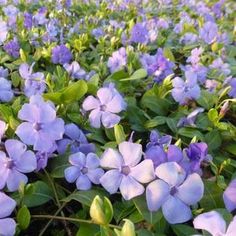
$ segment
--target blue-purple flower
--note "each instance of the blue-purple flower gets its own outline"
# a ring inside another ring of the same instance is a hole
[[[236,98],[236,78],[230,78],[228,81],[228,83],[231,87],[230,91],[228,93],[229,96],[235,98]]]
[[[0,151],[0,189],[2,189],[7,185],[8,190],[11,191],[16,191],[19,187],[21,183],[27,184],[25,183],[29,182],[27,176],[23,173],[29,173],[35,170],[37,166],[36,158],[34,153],[31,151],[27,150],[27,146],[18,140],[10,139],[5,142],[6,154],[2,151]]]
[[[100,164],[99,158],[98,158],[96,154],[92,153],[88,153],[86,156],[84,153],[79,152],[74,154],[73,154],[69,157],[69,161],[72,166],[69,167],[64,170],[66,180],[70,183],[76,182],[76,186],[78,190],[87,190],[91,188],[92,187],[92,183],[94,184],[98,184],[100,183],[99,179],[103,176],[104,172],[103,168],[99,168]]]
[[[104,152],[101,158],[100,163],[103,168],[108,169],[108,171],[101,177],[100,182],[103,187],[111,194],[115,193],[120,189],[121,194],[125,200],[129,200],[137,196],[141,195],[144,191],[144,187],[142,184],[150,182],[154,179],[154,171],[153,164],[151,160],[145,160],[141,162],[142,154],[142,145],[130,142],[123,142],[118,145],[119,151],[109,148]]]
[[[18,114],[19,119],[25,121],[16,128],[16,133],[25,144],[29,145],[33,145],[34,150],[41,151],[48,151],[55,145],[55,141],[59,140],[63,137],[64,131],[64,122],[61,118],[57,118],[55,108],[53,104],[49,102],[45,102],[41,96],[35,95],[30,98],[30,103],[24,104]]]
[[[3,46],[5,47],[3,47],[6,52],[11,56],[15,58],[18,58],[20,54],[19,55],[20,47],[20,46],[17,40],[15,39],[14,39],[10,41]]]
[[[121,69],[127,65],[127,58],[126,49],[123,47],[121,48],[117,51],[113,52],[111,57],[109,57],[107,65],[111,72],[112,73]]]
[[[5,192],[0,192],[0,210],[1,208],[0,215],[0,235],[5,236],[11,236],[15,235],[16,223],[14,219],[8,217],[12,214],[12,213],[16,206],[16,201],[11,198],[4,193]]]
[[[204,185],[199,175],[195,173],[187,176],[183,168],[175,162],[168,162],[160,165],[156,168],[155,173],[159,179],[155,180],[148,185],[146,191],[146,198],[149,211],[156,211],[162,208],[162,211],[165,218],[170,224],[174,224],[186,222],[192,218],[192,214],[190,206],[195,204],[203,197],[204,189]]]
[[[40,95],[45,91],[46,87],[45,78],[43,73],[41,72],[39,72],[33,73],[33,69],[34,63],[30,66],[26,63],[22,63],[19,68],[19,72],[21,76],[25,81],[24,92],[27,97],[31,97],[33,95]]]
[[[236,231],[236,217],[233,218],[233,219],[228,226],[228,229],[226,223],[222,216],[216,211],[211,211],[209,212],[203,213],[199,215],[194,219],[193,224],[195,229],[200,229],[206,231],[212,235],[213,236],[234,236]]]
[[[218,34],[218,28],[216,24],[216,23],[209,21],[205,23],[201,29],[200,27],[199,33],[201,38],[205,43],[210,44],[211,44],[217,40]]]
[[[66,46],[62,44],[62,45],[55,46],[52,50],[52,62],[55,64],[59,64],[63,65],[67,63],[71,63],[70,62],[72,59],[72,55],[70,51]]]
[[[11,82],[8,80],[2,77],[0,77],[0,101],[3,102],[7,102],[11,101],[14,96],[11,86]]]
[[[179,102],[179,104],[183,105],[187,104],[190,100],[195,100],[199,98],[200,96],[200,88],[197,82],[197,78],[196,74],[193,73],[188,71],[189,72],[185,72],[186,81],[185,79],[185,82],[182,78],[178,77],[174,78],[172,82],[173,84],[172,95],[175,100],[175,101]]]
[[[145,24],[143,23],[136,23],[131,30],[131,36],[130,41],[136,43],[140,43],[145,44],[147,43],[149,38],[148,35],[149,33],[147,29]]]
[[[105,87],[101,88],[97,91],[97,99],[93,96],[88,96],[84,101],[82,105],[83,109],[86,111],[91,111],[89,116],[89,120],[92,127],[96,128],[100,128],[101,124],[102,123],[104,127],[109,128],[111,128],[118,124],[121,118],[115,113],[118,113],[126,109],[126,103],[123,98],[117,90],[110,84],[109,87]]]
[[[82,130],[78,128],[79,127],[72,123],[70,124],[65,125],[65,129],[64,138],[58,141],[57,144],[57,150],[59,154],[63,154],[67,151],[68,146],[71,153],[81,152],[85,154],[87,154],[91,152],[95,152],[95,145],[91,143],[88,143],[87,139]]]
[[[209,67],[212,69],[214,69],[218,70],[220,74],[222,73],[226,76],[230,74],[231,70],[230,72],[230,67],[228,63],[224,63],[222,59],[220,58],[216,58],[218,59],[215,59]]]
[[[71,78],[76,79],[84,79],[86,75],[85,69],[84,71],[80,66],[78,62],[74,61],[70,64],[67,63],[63,65],[63,66],[68,73],[71,77]]]
[[[195,121],[199,113],[201,113],[205,110],[202,108],[197,108],[191,112],[187,117],[183,117],[178,121],[177,126],[178,127],[189,126],[193,126],[194,128],[195,124]]]
[[[230,212],[231,212],[236,209],[236,179],[235,179],[231,181],[226,189],[223,194],[223,198],[226,209]]]

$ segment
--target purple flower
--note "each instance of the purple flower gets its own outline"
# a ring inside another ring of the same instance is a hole
[[[19,119],[26,121],[19,125],[16,130],[16,134],[19,136],[22,141],[28,145],[34,145],[34,150],[47,152],[55,145],[55,141],[61,139],[63,135],[64,131],[64,122],[61,118],[57,118],[55,108],[52,103],[43,101],[42,97],[38,95],[30,97],[30,103],[24,104],[18,114]]]
[[[72,153],[81,152],[87,155],[87,154],[91,152],[95,152],[95,145],[91,143],[88,143],[87,139],[83,132],[74,124],[73,123],[65,125],[65,131],[64,136],[66,137],[62,139],[57,142],[57,150],[59,154],[64,154],[69,145],[70,148],[70,152]]]
[[[169,75],[173,73],[173,71],[174,63],[170,61],[166,58],[164,57],[162,49],[159,48],[156,54],[152,56],[148,54],[144,54],[140,59],[142,65],[147,71],[149,76],[154,76],[154,81],[156,82],[160,82],[164,79]]]
[[[91,111],[90,116],[89,114],[89,119],[91,126],[96,128],[100,128],[101,124],[102,123],[104,127],[109,128],[111,128],[118,124],[120,120],[120,116],[116,115],[116,113],[118,113],[126,109],[126,104],[124,100],[117,90],[113,87],[109,86],[110,87],[105,87],[101,88],[97,91],[97,95],[98,99],[92,96],[88,96],[84,101],[82,105],[83,109],[86,111]]]
[[[200,27],[200,31],[199,31],[201,39],[203,39],[207,44],[211,44],[216,41],[218,34],[218,28],[216,24],[213,22],[209,21],[205,23],[201,29]]]
[[[194,124],[198,114],[203,112],[205,110],[202,108],[196,108],[195,110],[190,113],[187,117],[182,117],[178,122],[177,127],[191,126],[195,127],[195,124]]]
[[[226,189],[223,194],[223,199],[227,210],[230,212],[236,209],[236,179],[235,179],[231,181]]]
[[[5,122],[0,120],[0,143],[3,136],[4,135],[7,128],[7,126]]]
[[[24,14],[24,27],[29,30],[32,28],[33,24],[33,18],[32,14],[31,14],[27,12],[25,13]]]
[[[46,87],[46,85],[44,75],[42,72],[33,73],[33,69],[34,63],[30,66],[26,63],[22,63],[19,68],[19,72],[21,76],[25,81],[25,83],[24,92],[27,97],[31,97],[33,95],[40,95],[45,91]]]
[[[84,79],[86,75],[86,73],[80,66],[78,62],[74,61],[70,64],[67,64],[67,63],[63,65],[63,66],[70,76],[74,79]]]
[[[103,168],[111,169],[104,174],[100,180],[101,185],[111,194],[115,193],[120,189],[121,194],[125,200],[129,200],[135,197],[140,195],[144,193],[144,188],[142,184],[150,182],[154,179],[154,171],[153,164],[151,160],[145,160],[141,162],[142,154],[142,146],[139,144],[128,142],[123,142],[119,144],[119,153],[116,149],[109,148],[104,152],[101,158],[100,163]]]
[[[63,45],[57,46],[55,46],[52,50],[52,62],[55,64],[59,64],[64,65],[62,64],[70,63],[70,62],[72,59],[72,55],[70,51],[66,46],[62,44]]]
[[[228,63],[224,63],[221,58],[216,58],[218,59],[215,59],[209,67],[212,69],[216,69],[217,70],[221,73],[222,73],[226,76],[230,74],[230,68]]]
[[[162,164],[156,168],[155,173],[159,179],[155,180],[148,185],[146,191],[146,198],[149,211],[157,211],[162,206],[162,211],[165,218],[170,224],[174,224],[186,222],[192,218],[190,206],[196,204],[203,196],[204,189],[204,185],[199,175],[195,173],[188,176],[186,176],[184,169],[175,162],[168,162]]]
[[[5,47],[3,47],[6,52],[11,56],[15,58],[18,58],[20,54],[19,55],[20,46],[17,40],[15,39],[12,40],[8,42],[8,43],[3,46]]]
[[[236,217],[234,217],[232,221],[230,223],[227,230],[226,229],[227,226],[225,221],[221,215],[216,211],[212,211],[198,215],[194,220],[193,223],[195,229],[200,229],[204,230],[208,232],[213,236],[218,236],[222,235],[227,236],[234,236],[236,231]]]
[[[11,198],[4,193],[2,192],[0,192],[0,210],[1,208],[0,215],[0,235],[5,236],[11,236],[15,235],[16,223],[14,219],[7,217],[10,215],[11,215],[16,206],[16,201]]]
[[[8,29],[6,22],[0,19],[0,45],[7,39]]]
[[[189,163],[187,163],[187,168],[191,173],[194,172],[200,172],[201,174],[201,169],[200,167],[202,162],[211,160],[212,158],[208,153],[208,147],[206,143],[202,142],[198,143],[191,143],[188,148],[187,148],[184,150],[186,153],[189,159]]]
[[[100,183],[99,179],[103,176],[104,172],[103,169],[99,168],[100,163],[99,159],[96,154],[92,153],[87,154],[87,156],[84,154],[80,152],[73,154],[69,157],[69,161],[72,166],[65,169],[65,172],[64,170],[66,180],[70,183],[72,183],[76,181],[76,186],[78,190],[88,190],[92,187],[92,183],[96,184],[100,184]]]
[[[207,88],[207,89],[210,93],[214,92],[218,85],[218,82],[215,80],[209,80],[209,79],[205,81],[205,88]]]
[[[123,47],[121,48],[117,51],[113,52],[111,57],[109,57],[107,65],[111,72],[112,73],[121,69],[127,65],[127,58],[126,49]]]
[[[193,65],[198,64],[200,60],[200,57],[203,52],[203,50],[200,46],[200,48],[196,48],[191,51],[191,55],[192,56],[188,57],[187,62],[189,62]]]
[[[235,98],[236,98],[236,78],[230,78],[229,81],[230,82],[228,82],[231,87],[230,91],[228,93],[229,96]]]
[[[6,68],[5,70],[1,65],[0,68],[0,77],[7,78],[9,73],[8,74],[8,69]]]
[[[180,39],[180,42],[186,44],[191,44],[195,43],[198,39],[198,36],[196,34],[188,32],[189,33],[185,33]]]
[[[8,190],[11,191],[16,191],[19,187],[21,183],[27,184],[28,180],[27,176],[22,173],[29,173],[35,170],[37,166],[36,158],[34,153],[31,151],[27,150],[27,146],[18,140],[10,139],[5,142],[5,147],[8,155],[6,156],[5,152],[0,151],[0,177],[1,175],[0,184],[0,189],[2,189],[7,185]]]
[[[96,28],[92,30],[92,34],[97,40],[103,36],[104,36],[105,33],[104,32],[102,28],[100,27],[98,28]]]
[[[45,25],[47,23],[48,19],[46,17],[47,10],[46,7],[41,7],[38,11],[33,17],[33,19],[35,23],[35,24],[40,25]]]
[[[148,41],[148,35],[149,33],[144,23],[136,23],[133,27],[131,31],[131,37],[130,41],[135,43],[139,43],[146,44]]]
[[[0,101],[3,102],[7,102],[11,101],[14,96],[13,92],[11,88],[11,82],[8,80],[2,77],[0,77]]]
[[[185,81],[179,77],[174,78],[173,80],[173,84],[172,95],[175,101],[179,102],[179,104],[183,105],[187,103],[188,103],[189,100],[194,100],[199,98],[200,96],[200,88],[198,84],[197,83],[197,75],[189,71],[188,71],[186,72],[185,73],[186,81]]]
[[[171,142],[172,138],[172,136],[168,135],[161,136],[159,132],[154,130],[152,130],[150,134],[150,141],[147,145],[147,149],[148,148],[152,146],[169,146]]]

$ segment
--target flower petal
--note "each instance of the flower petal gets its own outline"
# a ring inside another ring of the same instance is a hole
[[[177,196],[181,200],[188,205],[193,205],[197,203],[203,196],[204,190],[204,185],[201,178],[198,174],[194,173],[190,175],[189,175],[182,185],[177,188],[177,192],[175,196]]]
[[[174,145],[170,145],[168,148],[167,154],[167,158],[169,162],[180,162],[183,158],[183,154],[180,148]]]
[[[135,179],[141,183],[147,183],[153,180],[155,177],[153,162],[150,160],[144,160],[136,166],[132,168],[131,167],[131,171],[129,175],[133,177]]]
[[[147,186],[146,191],[146,198],[148,209],[151,211],[157,211],[162,205],[166,200],[169,195],[170,190],[169,185],[165,182],[159,179],[152,182]]]
[[[102,112],[101,113],[100,109],[96,109],[92,110],[89,116],[89,120],[92,127],[96,128],[100,128],[101,124],[101,120]]]
[[[120,187],[120,191],[122,195],[125,200],[129,200],[133,198],[142,194],[143,194],[144,190],[145,190],[144,187],[133,178],[130,176],[123,176],[122,180],[121,181]]]
[[[120,168],[122,166],[123,162],[122,156],[119,153],[119,152],[111,148],[107,148],[101,157],[100,161],[100,165],[104,168]]]
[[[120,185],[122,177],[122,174],[117,170],[109,170],[111,171],[107,171],[100,179],[100,182],[103,187],[111,194],[112,194],[116,193]]]
[[[115,125],[119,123],[120,119],[121,119],[120,116],[117,115],[109,112],[102,112],[102,116],[101,117],[103,126],[107,128],[111,128],[115,126]]]
[[[18,170],[23,173],[28,173],[34,171],[37,167],[37,161],[35,155],[32,151],[27,151],[24,153],[18,158],[15,164],[17,169]]]
[[[95,153],[90,153],[87,155],[86,162],[85,166],[89,168],[90,169],[94,169],[98,167],[99,167],[100,163],[100,159],[98,157]]]
[[[170,224],[184,223],[192,218],[192,214],[189,206],[185,205],[182,201],[177,198],[173,197],[174,196],[169,195],[168,199],[163,203],[162,207],[162,211],[165,218]]]
[[[142,146],[139,144],[134,143],[130,142],[123,142],[119,144],[119,150],[123,157],[125,165],[132,167],[136,166],[140,161],[142,156]]]
[[[34,131],[33,124],[32,124],[28,122],[23,122],[25,123],[20,124],[17,128],[15,132],[19,137],[22,141],[23,142],[28,145],[33,145],[35,143],[37,135],[37,133],[38,132]]]
[[[7,186],[9,191],[14,191],[18,190],[19,187],[21,183],[27,184],[28,180],[27,176],[21,173],[16,170],[14,170],[14,169],[10,171],[8,177],[7,182]]]
[[[21,142],[17,140],[11,139],[10,139],[6,141],[5,144],[6,149],[9,156],[11,158],[14,160],[16,160],[23,155],[27,148],[26,145]]]
[[[232,210],[236,209],[236,179],[234,179],[234,180],[230,182],[230,183],[226,189],[223,194],[223,198],[225,205],[225,206],[229,212],[234,211]]]
[[[91,182],[87,176],[85,175],[80,175],[77,180],[76,182],[76,186],[78,190],[89,190],[92,186]]]
[[[84,101],[82,105],[82,108],[86,111],[92,110],[97,108],[101,105],[100,104],[99,100],[95,98],[92,96],[88,96]]]
[[[66,168],[64,172],[65,178],[69,183],[71,183],[75,182],[78,177],[79,177],[81,173],[79,168],[75,166],[71,166],[71,167]]]
[[[226,235],[229,236],[235,236],[236,228],[236,215],[230,223],[227,230]]]
[[[11,236],[15,235],[16,223],[13,219],[9,218],[4,218],[6,219],[0,219],[0,235],[7,236]]]
[[[163,180],[171,186],[171,187],[176,186],[180,184],[184,181],[186,174],[183,168],[180,166],[175,162],[166,162],[168,163],[164,163],[158,166],[155,171],[157,177]]]
[[[4,193],[2,192],[0,192],[0,210],[1,208],[0,214],[0,218],[3,218],[8,216],[11,215],[11,214],[16,206],[16,204],[15,200],[14,200]]]
[[[218,212],[214,211],[209,211],[211,212],[204,213],[197,216],[193,221],[194,228],[208,231],[210,234],[215,235],[221,234],[224,235],[226,230],[226,223],[222,217]]]
[[[113,94],[112,93],[110,89],[108,88],[100,88],[97,93],[97,95],[102,105],[105,105],[111,101],[112,99]]]
[[[121,95],[117,94],[119,95],[115,95],[112,99],[112,100],[107,103],[106,106],[107,109],[106,110],[113,113],[117,113],[121,112],[124,108],[124,104]]]
[[[87,175],[92,183],[96,184],[100,184],[100,179],[104,174],[104,170],[101,168],[97,168],[95,169],[90,169],[87,174]]]
[[[40,112],[37,106],[32,104],[24,104],[21,109],[18,113],[18,118],[22,120],[34,123],[34,122],[38,122],[39,120],[39,112]]]
[[[76,166],[80,168],[84,167],[86,163],[86,157],[84,153],[79,152],[74,154],[73,154],[69,156],[69,160],[70,164]]]

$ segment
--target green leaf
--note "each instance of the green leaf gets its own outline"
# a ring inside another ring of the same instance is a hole
[[[76,234],[76,236],[92,236],[96,235],[96,233],[100,231],[100,227],[98,225],[92,224],[80,223],[80,227]]]
[[[53,193],[51,189],[47,184],[42,181],[37,181],[34,183],[30,184],[28,184],[32,186],[32,189],[30,193],[29,194],[25,194],[22,201],[27,207],[34,207],[42,205],[49,201],[53,199]]]
[[[21,229],[23,230],[27,229],[30,223],[31,216],[29,211],[27,207],[24,205],[25,206],[21,207],[17,214],[17,221]]]
[[[181,224],[177,224],[175,225],[171,225],[171,227],[174,232],[177,236],[184,236],[197,235],[198,233],[198,231],[191,227],[187,225]]]
[[[50,161],[51,176],[54,178],[64,178],[64,170],[68,167],[70,166],[68,159],[69,156],[66,154],[64,155],[59,155],[53,158],[51,162]]]
[[[121,79],[121,81],[125,81],[138,80],[145,78],[147,75],[147,71],[144,69],[139,69],[136,71],[128,78]]]
[[[177,121],[173,118],[168,118],[170,117],[166,118],[166,122],[168,126],[173,133],[177,133]]]
[[[177,131],[179,132],[177,133],[185,137],[192,138],[195,136],[198,137],[196,138],[202,141],[204,140],[204,137],[202,133],[196,129],[192,128],[188,128],[184,127],[185,128],[181,128]]]
[[[210,151],[215,150],[221,146],[222,140],[220,132],[217,130],[213,130],[208,133],[207,133],[205,137],[205,141],[207,142],[208,146],[208,147]]]
[[[200,206],[205,209],[203,210],[205,211],[209,211],[218,208],[224,208],[224,205],[222,197],[223,192],[222,190],[215,182],[209,181],[205,180],[207,181],[204,181],[204,195],[200,202]]]
[[[165,47],[163,51],[164,56],[170,60],[171,61],[175,62],[175,58],[170,48]]]
[[[115,72],[106,79],[107,80],[119,80],[125,78],[127,78],[128,74],[129,73],[125,72],[123,69]]]
[[[214,107],[214,106],[217,102],[218,98],[217,95],[216,95],[205,90],[203,90],[202,89],[201,94],[200,98],[196,102],[204,108],[208,110],[213,107]]]
[[[236,144],[235,143],[231,143],[231,144],[226,145],[225,150],[234,155],[236,155]]]
[[[149,129],[156,127],[160,125],[162,125],[166,123],[166,117],[162,116],[157,116],[153,118],[154,119],[149,120],[145,123],[145,127]]]
[[[218,112],[216,109],[213,108],[209,110],[208,115],[209,120],[215,125],[217,125],[218,121],[219,121],[219,117]]]
[[[116,126],[115,124],[114,131],[115,137],[117,144],[118,144],[126,140],[126,138],[122,125],[117,124]]]
[[[67,202],[71,202],[69,201],[74,200],[80,202],[82,204],[87,205],[85,206],[90,206],[95,197],[98,195],[101,197],[109,196],[108,195],[104,190],[100,189],[90,189],[92,190],[82,191],[77,191],[69,195],[69,196],[62,200],[62,201]]]

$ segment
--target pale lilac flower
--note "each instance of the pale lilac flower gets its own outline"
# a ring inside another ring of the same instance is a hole
[[[64,137],[66,137],[62,139],[57,142],[57,150],[59,154],[63,154],[67,151],[68,146],[71,153],[81,152],[85,154],[87,154],[91,152],[95,152],[95,145],[91,143],[88,143],[86,136],[84,134],[81,129],[77,128],[79,127],[72,123],[70,124],[65,125],[65,130]]]
[[[100,163],[103,168],[109,169],[102,177],[100,180],[101,185],[111,194],[115,193],[120,189],[121,194],[125,200],[129,200],[137,196],[141,195],[144,191],[144,187],[142,184],[150,182],[154,179],[154,171],[153,164],[151,160],[145,160],[141,162],[142,154],[142,145],[130,142],[123,142],[119,144],[119,151],[109,148],[104,152],[101,158]]]
[[[11,82],[8,80],[2,77],[0,77],[0,101],[3,102],[10,102],[14,96],[11,86]]]
[[[101,124],[102,123],[104,127],[109,128],[111,128],[118,124],[121,118],[115,113],[118,113],[126,109],[126,103],[123,98],[120,94],[115,88],[110,86],[111,87],[106,87],[100,88],[97,92],[97,99],[93,96],[88,96],[84,101],[82,105],[83,109],[86,111],[91,111],[90,116],[89,114],[89,119],[91,126],[96,128],[100,128]]]
[[[219,83],[215,80],[211,79],[210,81],[209,79],[205,81],[205,88],[207,88],[207,90],[211,93],[215,91]]]
[[[117,51],[113,52],[111,57],[109,57],[107,65],[111,72],[112,73],[121,69],[127,65],[127,58],[126,49],[123,47],[121,48]]]
[[[100,179],[103,175],[105,171],[101,168],[99,168],[100,164],[99,158],[98,158],[96,154],[92,153],[89,153],[86,155],[80,152],[77,153],[73,154],[69,157],[69,161],[72,166],[69,167],[64,170],[66,180],[70,183],[76,182],[76,186],[78,190],[88,190],[92,187],[92,183],[95,184],[100,184]]]
[[[68,73],[71,77],[71,78],[76,79],[84,79],[86,75],[85,69],[84,71],[80,66],[78,62],[74,61],[70,64],[67,63],[63,65],[63,66]]]
[[[63,45],[57,46],[55,46],[52,50],[52,62],[55,64],[59,64],[63,65],[67,63],[71,63],[70,62],[72,59],[72,55],[70,51],[66,46],[62,44]]]
[[[18,140],[10,139],[5,142],[5,146],[7,153],[8,157],[4,152],[0,151],[0,189],[2,189],[7,185],[8,190],[11,191],[16,191],[19,187],[21,183],[27,184],[28,180],[27,176],[22,173],[29,173],[35,170],[37,166],[36,158],[34,153],[31,151],[27,150],[27,146]]]
[[[8,69],[6,68],[4,69],[1,65],[0,68],[0,77],[7,78],[9,74],[8,71]]]
[[[231,212],[236,209],[236,179],[235,179],[231,181],[226,189],[223,194],[223,198],[226,209],[230,212]]]
[[[12,213],[16,206],[16,201],[8,196],[3,192],[0,192],[0,210],[1,208],[0,215],[0,235],[5,236],[11,236],[15,235],[16,223],[14,219],[8,217],[12,214]]]
[[[1,120],[0,121],[0,143],[3,136],[4,135],[7,128],[7,126],[5,122]]]
[[[236,98],[236,78],[231,78],[233,77],[229,78],[228,84],[231,86],[230,92],[229,90],[228,94],[229,96],[235,98]]]
[[[18,126],[15,133],[19,136],[22,141],[28,145],[33,145],[35,150],[40,151],[44,151],[46,152],[52,148],[56,141],[61,139],[64,133],[64,122],[61,118],[57,118],[55,108],[53,104],[49,102],[45,102],[41,96],[35,95],[30,98],[30,103],[24,104],[18,114],[19,119],[26,121]]]
[[[0,19],[0,45],[5,42],[6,38],[7,40],[8,28],[6,22]]]
[[[45,90],[46,89],[46,85],[44,75],[42,72],[39,72],[33,73],[33,69],[34,63],[30,66],[26,63],[22,63],[19,68],[19,72],[21,76],[25,81],[24,92],[27,97],[31,97],[33,95],[37,95],[37,94],[41,95]]]
[[[46,17],[47,10],[46,7],[41,7],[38,11],[33,17],[33,19],[35,23],[35,24],[40,25],[45,25],[47,23],[48,19]]]
[[[131,36],[130,41],[135,43],[139,43],[146,44],[148,41],[148,31],[144,23],[136,23],[133,27],[131,31]]]
[[[96,28],[92,30],[92,34],[97,40],[102,37],[103,37],[105,33],[103,29],[100,27],[98,28]]]
[[[159,179],[155,180],[148,185],[146,191],[146,198],[149,211],[156,211],[162,208],[162,211],[165,218],[170,224],[174,224],[186,222],[192,218],[192,214],[190,206],[196,204],[203,196],[204,189],[204,185],[199,175],[195,173],[187,176],[183,168],[175,162],[169,162],[161,164],[157,167],[155,171],[156,175]]]
[[[199,47],[201,48],[196,48],[191,51],[191,56],[188,57],[187,62],[189,62],[193,65],[198,64],[200,60],[200,57],[203,52],[203,48]]]
[[[201,113],[205,110],[202,108],[196,108],[195,110],[190,113],[187,117],[183,117],[178,121],[177,126],[178,127],[191,126],[195,127],[196,125],[195,126],[195,121],[199,113]]]
[[[231,71],[230,72],[230,67],[228,63],[224,63],[221,58],[216,58],[218,59],[215,59],[209,67],[209,68],[218,70],[219,72],[224,74],[225,76],[229,75]]]
[[[230,223],[227,229],[226,228],[227,226],[225,221],[221,215],[216,211],[212,211],[198,215],[194,220],[193,223],[195,229],[199,229],[204,230],[211,234],[213,236],[235,236],[236,228],[236,217],[234,217],[232,221]]]
[[[11,56],[15,58],[18,58],[20,54],[19,55],[20,47],[20,46],[17,40],[15,39],[14,39],[10,41],[3,46],[5,47],[3,47],[6,52]]]
[[[186,33],[181,37],[179,41],[180,41],[180,43],[188,44],[192,44],[196,42],[198,39],[198,35],[197,35],[193,33],[187,32],[189,33]]]
[[[179,102],[179,104],[183,105],[187,103],[188,103],[189,100],[195,100],[199,98],[200,96],[200,88],[198,84],[197,83],[197,75],[189,71],[188,70],[185,74],[186,79],[185,81],[179,77],[174,78],[172,83],[173,83],[172,95],[175,100],[175,101]]]
[[[200,28],[199,32],[201,39],[203,39],[207,44],[211,44],[217,40],[218,32],[218,28],[216,24],[216,23],[209,21],[205,23],[202,28]]]

